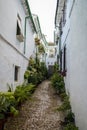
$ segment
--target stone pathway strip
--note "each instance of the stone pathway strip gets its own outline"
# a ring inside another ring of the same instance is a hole
[[[43,81],[37,88],[34,94],[32,96],[30,101],[30,99],[25,102],[22,106],[18,117],[13,118],[9,118],[8,122],[6,123],[5,128],[4,130],[62,130],[59,122],[61,121],[59,120],[63,120],[63,114],[58,112],[59,111],[55,111],[56,106],[57,107],[59,107],[57,106],[61,104],[60,98],[56,95],[54,90],[50,84],[50,81],[46,80],[47,81]]]

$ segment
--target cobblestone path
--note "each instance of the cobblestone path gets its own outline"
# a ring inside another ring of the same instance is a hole
[[[63,119],[63,114],[58,112],[57,110],[56,112],[56,108],[61,104],[61,102],[59,98],[55,93],[54,90],[50,84],[51,83],[47,80],[43,82],[37,87],[37,88],[34,94],[32,96],[30,101],[30,99],[23,104],[20,111],[19,116],[8,120],[8,121],[5,126],[5,129],[3,130],[61,130],[61,127],[59,121]]]

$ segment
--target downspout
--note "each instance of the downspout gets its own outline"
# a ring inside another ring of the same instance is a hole
[[[59,0],[57,0],[56,12],[55,17],[55,28],[56,26],[56,20],[58,8],[59,4]]]
[[[28,17],[25,17],[25,21],[24,34],[24,55],[26,52],[26,23],[28,18],[29,20],[30,16],[26,16]]]
[[[36,33],[36,28],[34,24],[33,20],[30,9],[28,2],[28,0],[25,0],[26,4],[28,10],[29,16],[27,16],[25,17],[25,21],[24,34],[24,55],[26,51],[26,25],[27,19],[29,19],[30,18],[33,25],[34,30]]]
[[[27,6],[28,12],[30,16],[30,18],[32,22],[35,32],[36,32],[36,27],[35,27],[33,19],[31,13],[28,0],[25,0]]]

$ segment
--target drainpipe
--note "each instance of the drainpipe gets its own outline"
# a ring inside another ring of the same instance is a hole
[[[35,33],[36,32],[36,28],[32,17],[30,9],[28,0],[25,0],[27,7],[30,18],[34,28]]]
[[[26,51],[26,23],[28,18],[29,20],[30,16],[26,16],[28,17],[25,17],[25,22],[24,35],[24,55]]]
[[[26,51],[26,23],[27,19],[29,19],[30,17],[35,33],[36,31],[36,27],[35,27],[33,19],[31,13],[29,5],[28,0],[25,0],[28,11],[29,16],[25,17],[25,23],[24,36],[24,55]]]

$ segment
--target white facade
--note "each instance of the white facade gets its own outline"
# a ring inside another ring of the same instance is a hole
[[[57,57],[56,46],[54,45],[49,45],[48,43],[48,50],[46,58],[46,65],[48,69],[48,71],[50,66],[54,66],[55,62],[57,61]]]
[[[0,0],[0,91],[7,91],[7,84],[11,85],[14,87],[18,85],[23,83],[24,79],[24,73],[26,69],[28,64],[28,60],[31,55],[33,54],[35,47],[33,36],[33,32],[30,24],[28,18],[26,21],[26,42],[25,39],[25,20],[26,14],[23,5],[22,1],[16,0]],[[21,42],[18,40],[16,35],[17,31],[17,23],[18,17],[21,22],[21,29],[23,36],[23,42]],[[15,77],[15,72],[16,74],[16,80]],[[16,66],[16,71],[15,69]]]
[[[86,50],[87,44],[87,0],[67,0],[66,7],[66,21],[65,25],[62,29],[63,32],[61,36],[61,48],[62,50],[65,44],[66,46],[66,70],[67,72],[65,77],[64,78],[65,80],[65,84],[67,92],[69,92],[70,96],[71,106],[72,104],[72,110],[75,114],[76,125],[79,127],[79,130],[87,130],[87,93],[87,56],[87,48]]]

